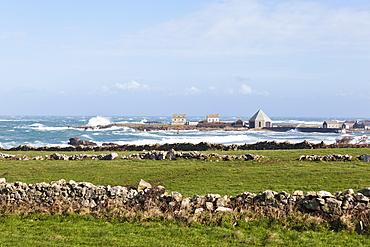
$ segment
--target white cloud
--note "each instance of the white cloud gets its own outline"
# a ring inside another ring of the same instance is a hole
[[[254,90],[249,86],[245,84],[243,84],[238,88],[231,88],[229,87],[224,90],[225,93],[228,94],[232,94],[237,93],[244,94],[248,95],[247,94],[255,95],[268,96],[269,94],[268,92],[264,91],[262,92]]]
[[[26,33],[24,32],[15,32],[9,33],[11,32],[7,32],[3,33],[0,33],[0,39],[5,39],[13,37],[25,37],[26,35]]]
[[[135,33],[124,34],[125,38],[108,43],[116,47],[118,51],[108,49],[109,54],[114,53],[126,54],[132,52],[148,55],[153,54],[191,56],[231,55],[254,54],[265,54],[298,52],[355,50],[370,51],[370,12],[357,10],[353,8],[332,8],[317,1],[300,1],[292,0],[270,5],[257,0],[225,0],[211,3],[201,10],[188,15],[181,19],[159,24],[152,28],[141,30]]]
[[[251,87],[247,85],[243,84],[242,84],[240,88],[240,92],[243,94],[249,94],[253,93],[253,91]]]
[[[189,87],[191,88],[186,88],[184,92],[184,94],[198,94],[202,93],[202,90],[199,89],[193,86]]]
[[[116,83],[116,87],[122,90],[140,91],[148,91],[151,89],[145,84],[141,84],[135,81],[131,81],[131,82],[123,84],[119,83]]]
[[[113,94],[117,92],[111,90],[109,87],[105,86],[103,86],[100,90],[96,90],[88,92],[87,93],[88,95],[101,94]]]
[[[207,88],[212,91],[216,90],[216,87],[215,86],[211,86]]]
[[[108,92],[110,89],[108,87],[104,86],[102,88],[102,92]]]

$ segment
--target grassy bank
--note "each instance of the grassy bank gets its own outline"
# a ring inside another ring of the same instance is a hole
[[[234,195],[247,191],[256,193],[269,189],[280,192],[284,190],[291,194],[294,190],[312,191],[326,190],[332,193],[350,188],[357,190],[370,186],[370,164],[361,161],[343,162],[323,162],[295,161],[301,155],[315,154],[321,156],[332,153],[347,154],[354,156],[370,153],[370,149],[322,149],[318,150],[261,150],[253,153],[265,155],[269,160],[260,162],[254,161],[217,161],[181,160],[171,161],[125,160],[103,161],[88,160],[80,161],[32,161],[0,160],[0,177],[5,177],[8,182],[22,181],[27,183],[48,182],[61,179],[90,182],[101,185],[137,185],[141,178],[155,185],[164,185],[168,191],[177,191],[187,196],[211,193]],[[69,245],[97,245],[130,246],[162,245],[171,246],[201,245],[205,246],[274,245],[366,246],[370,244],[367,231],[364,235],[359,235],[352,230],[355,228],[342,228],[313,218],[307,219],[297,216],[287,219],[275,219],[263,218],[252,220],[246,215],[232,216],[234,215],[214,216],[214,223],[184,222],[156,219],[148,221],[118,219],[71,215],[9,215],[3,214],[0,218],[0,238],[3,246],[30,245],[44,245],[48,246]],[[12,154],[27,154],[33,157],[48,154],[44,152],[16,152]],[[234,152],[216,152],[226,154],[243,154],[248,152],[236,151]],[[236,216],[238,224],[234,226]]]

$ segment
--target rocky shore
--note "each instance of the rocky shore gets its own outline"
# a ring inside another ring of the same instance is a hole
[[[97,152],[106,151],[154,151],[152,150],[161,151],[168,151],[172,150],[179,151],[210,151],[217,150],[226,151],[249,150],[275,150],[298,149],[317,149],[324,148],[322,149],[333,148],[369,148],[370,144],[339,144],[335,143],[331,144],[325,144],[324,142],[318,143],[310,143],[306,141],[298,143],[291,143],[288,141],[283,142],[269,141],[264,141],[251,144],[240,144],[242,145],[234,144],[229,145],[221,144],[214,144],[206,142],[201,142],[197,144],[189,143],[156,144],[138,145],[120,145],[113,143],[103,143],[103,145],[99,146],[95,143],[77,138],[74,137],[70,139],[68,147],[61,147],[57,146],[51,147],[34,147],[27,145],[21,145],[17,147],[6,149],[0,147],[0,151],[51,151],[55,152],[62,151],[86,151],[84,152],[93,151]]]

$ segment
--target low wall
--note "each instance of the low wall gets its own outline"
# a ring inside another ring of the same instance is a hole
[[[189,214],[198,216],[206,212],[214,213],[221,212],[242,212],[247,209],[253,208],[282,210],[287,213],[295,211],[306,213],[317,213],[330,217],[337,215],[351,215],[356,218],[370,208],[370,188],[365,188],[356,192],[352,189],[338,192],[334,195],[326,191],[310,191],[306,193],[298,190],[290,194],[284,191],[278,193],[270,190],[264,191],[258,194],[247,192],[234,196],[222,196],[218,194],[209,194],[202,196],[184,197],[178,192],[169,192],[162,186],[153,187],[142,179],[137,187],[109,186],[100,186],[85,182],[76,182],[71,179],[68,183],[63,179],[49,183],[28,184],[20,182],[6,183],[5,178],[0,178],[0,204],[4,206],[23,207],[63,208],[67,210],[87,208],[92,211],[111,207],[127,210],[133,209],[145,211],[154,209],[162,213],[171,213],[175,215]]]

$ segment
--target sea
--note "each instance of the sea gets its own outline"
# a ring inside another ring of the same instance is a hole
[[[21,145],[27,145],[35,147],[50,146],[48,147],[57,146],[63,147],[68,146],[68,142],[71,137],[75,137],[94,142],[101,146],[104,143],[115,143],[120,145],[129,144],[144,145],[142,144],[189,143],[197,143],[204,142],[229,144],[249,144],[261,141],[272,141],[283,142],[288,141],[292,143],[301,142],[305,140],[312,143],[324,142],[328,144],[334,143],[338,139],[350,135],[354,137],[354,142],[368,133],[303,133],[296,130],[291,130],[287,132],[243,131],[205,131],[193,130],[181,131],[177,135],[177,130],[173,131],[136,131],[127,127],[113,127],[106,129],[78,129],[68,127],[70,126],[92,126],[114,124],[120,124],[154,122],[171,123],[171,116],[159,116],[155,117],[151,116],[113,116],[109,117],[105,116],[0,116],[0,147],[7,149]],[[321,125],[326,120],[336,120],[340,121],[351,120],[363,120],[357,119],[334,118],[330,119],[318,118],[281,118],[271,118],[274,125]],[[232,117],[220,117],[220,121],[229,122],[234,122],[239,118],[231,116]],[[187,121],[194,123],[206,119],[203,117],[187,117]]]

